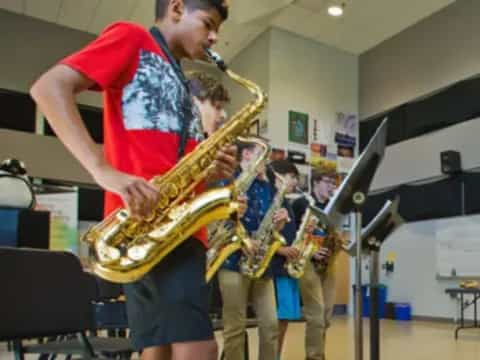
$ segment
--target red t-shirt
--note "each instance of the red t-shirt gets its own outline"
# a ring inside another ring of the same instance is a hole
[[[165,173],[176,164],[182,121],[190,116],[190,122],[185,153],[191,152],[203,138],[200,119],[193,108],[190,95],[165,54],[148,31],[134,23],[118,22],[107,27],[98,38],[76,53],[60,61],[78,71],[96,83],[95,90],[103,91],[104,109],[104,151],[107,161],[115,168],[123,172],[140,176],[148,179]],[[105,215],[124,205],[120,197],[107,191],[105,197]],[[194,235],[206,245],[207,241],[206,228]]]

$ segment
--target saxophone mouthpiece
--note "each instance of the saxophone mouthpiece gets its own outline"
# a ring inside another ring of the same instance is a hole
[[[227,70],[227,65],[226,65],[224,60],[220,57],[220,55],[209,48],[205,48],[205,52],[207,56],[207,57],[211,62],[215,63],[220,70],[224,72]]]

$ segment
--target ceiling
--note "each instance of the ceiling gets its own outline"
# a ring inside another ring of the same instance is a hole
[[[343,18],[333,18],[326,14],[326,8],[330,0],[229,0],[232,6],[230,19],[224,24],[217,50],[229,61],[261,33],[270,27],[277,27],[354,54],[359,54],[371,48],[455,1],[456,0],[343,0],[346,6]],[[0,8],[95,34],[99,33],[108,23],[119,20],[126,20],[140,23],[147,27],[153,23],[154,0],[0,0]]]

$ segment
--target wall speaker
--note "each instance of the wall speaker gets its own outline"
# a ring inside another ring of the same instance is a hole
[[[462,171],[461,161],[461,157],[460,152],[452,150],[448,150],[440,153],[441,165],[441,169],[442,173],[447,174],[454,174],[458,173]]]

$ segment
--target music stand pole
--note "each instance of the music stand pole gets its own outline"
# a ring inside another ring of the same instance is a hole
[[[379,251],[371,249],[370,254],[370,360],[379,360],[380,355],[380,351],[379,332],[380,328],[379,317]]]
[[[362,220],[361,207],[366,199],[364,192],[355,192],[353,196],[354,211],[351,215],[353,233],[353,237],[352,241],[356,244],[356,269],[355,296],[354,317],[355,325],[354,329],[355,339],[355,360],[363,360],[363,336],[362,313],[362,243],[361,238]]]

